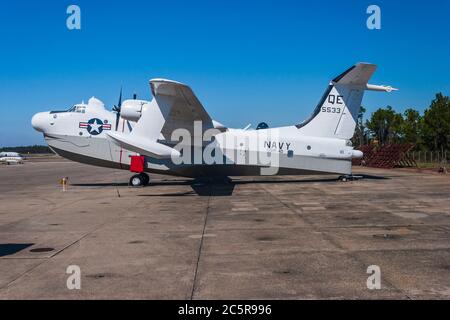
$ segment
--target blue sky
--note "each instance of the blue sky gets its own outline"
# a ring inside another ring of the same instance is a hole
[[[43,138],[31,128],[30,119],[35,112],[65,108],[93,96],[100,98],[109,107],[116,103],[121,85],[127,98],[136,92],[139,98],[151,99],[147,80],[156,77],[170,78],[189,84],[212,116],[228,126],[240,127],[265,121],[272,126],[295,124],[308,117],[320,98],[329,80],[360,60],[375,63],[380,67],[371,82],[377,84],[388,84],[400,88],[399,92],[391,94],[368,92],[363,101],[369,112],[389,104],[400,112],[411,106],[424,111],[437,92],[450,93],[449,27],[450,0],[433,0],[416,2],[347,0],[339,1],[235,1],[231,0],[187,1],[143,1],[136,0],[98,1],[94,0],[52,1],[17,1],[0,1],[0,146],[8,146],[43,143]],[[66,9],[72,3],[81,7],[82,30],[70,31],[66,28]],[[382,12],[382,30],[366,29],[366,8],[372,4],[380,5]]]

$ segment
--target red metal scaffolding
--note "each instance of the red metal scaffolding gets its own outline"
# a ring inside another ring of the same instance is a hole
[[[359,159],[353,159],[352,164],[355,166],[363,166],[367,164],[370,159],[374,156],[375,152],[375,145],[363,145],[355,149],[362,151],[363,153],[363,157]]]
[[[360,150],[364,153],[364,157],[359,161],[359,165],[364,165],[369,167],[382,168],[407,167],[417,167],[415,160],[409,156],[409,152],[414,146],[414,144],[388,144],[390,145],[385,145],[378,148],[374,146],[369,145],[365,145],[358,148]],[[355,165],[358,165],[358,162],[354,162]]]

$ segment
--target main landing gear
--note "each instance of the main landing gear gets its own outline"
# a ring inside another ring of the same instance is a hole
[[[144,173],[140,173],[135,175],[134,175],[130,178],[129,183],[130,186],[135,187],[140,187],[148,185],[149,181],[150,183],[150,178],[148,174]]]

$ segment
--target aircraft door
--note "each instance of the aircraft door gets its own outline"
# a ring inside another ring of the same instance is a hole
[[[238,164],[242,165],[247,164],[248,152],[248,138],[247,140],[245,136],[243,137],[239,137],[238,135],[237,140],[237,145],[236,156],[237,154],[236,160],[236,164]]]

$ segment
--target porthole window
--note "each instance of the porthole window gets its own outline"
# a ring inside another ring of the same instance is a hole
[[[311,146],[308,145],[307,148],[307,150],[311,150]]]
[[[294,156],[294,151],[293,150],[289,150],[288,153],[288,157],[291,158]]]

